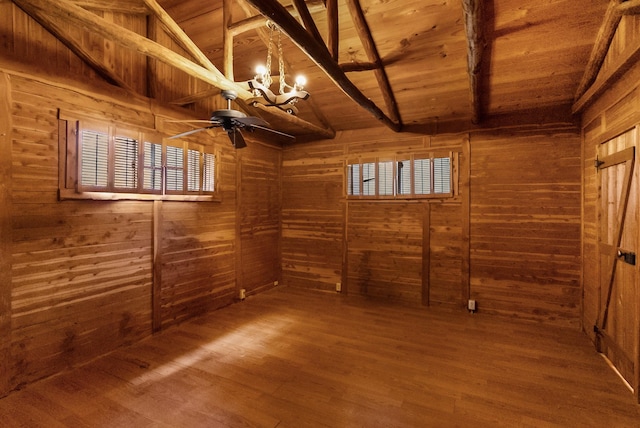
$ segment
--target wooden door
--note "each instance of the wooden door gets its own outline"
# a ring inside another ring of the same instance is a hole
[[[600,280],[600,310],[595,328],[596,334],[596,344],[599,352],[603,353],[638,396],[638,366],[639,318],[638,263],[636,259],[638,252],[638,178],[634,168],[636,152],[636,130],[634,129],[600,145],[596,164],[599,182],[598,197],[598,229]]]

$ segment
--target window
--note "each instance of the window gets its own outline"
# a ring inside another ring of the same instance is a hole
[[[378,178],[379,176],[378,185],[379,183],[378,192],[379,195],[390,196],[394,195],[394,161],[386,161],[384,162],[378,162]]]
[[[411,195],[411,160],[401,160],[397,162],[397,168],[396,195]]]
[[[166,146],[166,190],[170,192],[182,192],[184,188],[184,150],[182,147],[170,146]]]
[[[362,194],[366,196],[372,196],[376,195],[376,162],[370,162],[362,164],[362,187],[363,191]]]
[[[162,144],[149,142],[144,142],[143,147],[143,190],[147,192],[158,193],[162,192]]]
[[[431,193],[431,159],[414,159],[413,164],[414,188],[414,194],[419,195],[425,195]]]
[[[360,166],[359,162],[354,164],[349,164],[347,168],[347,195],[361,195],[360,186]]]
[[[94,130],[82,130],[80,136],[79,140],[80,154],[80,185],[84,188],[106,188],[108,184],[108,161],[109,150],[108,139],[109,137],[107,133]]]
[[[116,136],[114,144],[114,187],[121,189],[136,189],[138,185],[137,173],[138,169],[138,141],[132,138],[121,136]]]
[[[60,171],[60,198],[124,199],[148,199],[211,200],[216,194],[216,152],[203,146],[186,142],[172,141],[165,144],[157,133],[127,130],[112,124],[103,124],[82,120],[61,120],[61,138],[66,138],[65,151],[61,150]],[[100,192],[110,194],[101,196]]]
[[[373,196],[379,198],[434,198],[453,197],[453,161],[458,158],[453,153],[441,154],[430,153],[425,155],[417,154],[392,160],[378,160],[374,162],[350,161],[347,166],[347,197],[354,197]]]
[[[433,161],[434,168],[433,169],[434,184],[433,189],[433,193],[438,194],[447,194],[451,193],[451,158],[434,158]]]

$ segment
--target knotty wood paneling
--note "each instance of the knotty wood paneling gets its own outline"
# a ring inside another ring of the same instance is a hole
[[[0,116],[0,134],[12,142],[1,147],[11,153],[2,157],[2,190],[0,197],[11,200],[11,204],[3,204],[2,250],[11,254],[3,258],[2,311],[2,349],[1,395],[20,385],[58,372],[150,335],[153,328],[160,329],[235,301],[238,286],[236,266],[237,246],[237,156],[224,133],[201,133],[198,142],[218,147],[218,176],[221,200],[215,202],[58,200],[59,132],[58,110],[143,128],[153,128],[155,120],[152,110],[165,110],[160,106],[151,106],[148,99],[104,86],[81,84],[70,86],[66,81],[24,71],[8,71],[6,105],[9,110]],[[279,270],[278,253],[270,250],[279,241],[279,148],[247,148],[247,206],[243,208],[249,238],[256,220],[271,227],[268,243],[261,239],[248,239],[243,246],[245,257],[250,259],[255,254],[268,254],[266,258],[253,260],[246,268],[263,276],[268,271],[270,283]],[[270,193],[267,221],[261,203],[266,182]]]
[[[162,205],[162,219],[160,244],[162,277],[161,282],[161,315],[163,328],[194,316],[230,303],[235,295],[235,200],[227,199],[223,204],[215,202],[205,202],[197,203],[164,201]]]
[[[640,89],[638,83],[640,76],[640,68],[637,64],[628,70],[584,112],[582,117],[584,141],[583,146],[583,204],[584,208],[583,233],[583,250],[585,262],[583,268],[584,296],[583,303],[584,309],[582,318],[585,332],[594,339],[593,327],[596,322],[601,303],[600,292],[600,272],[597,261],[599,259],[598,238],[597,196],[599,183],[597,179],[597,171],[594,165],[599,146],[609,140],[640,124]],[[638,17],[624,17],[605,61],[605,67],[615,66],[619,57],[636,48],[640,42],[637,33],[628,29],[638,27]],[[607,69],[609,73],[614,71]]]
[[[420,203],[380,203],[379,202],[350,202],[347,219],[347,260],[348,268],[347,285],[349,293],[381,298],[418,306],[422,300],[422,271],[423,209]]]
[[[580,139],[578,134],[557,134],[523,135],[499,132],[490,134],[474,134],[471,139],[470,214],[471,270],[471,298],[476,299],[482,311],[529,319],[577,325],[579,321],[580,301],[580,228],[581,224]]]
[[[236,257],[238,249],[238,239],[236,235],[237,209],[236,193],[237,151],[231,147],[226,133],[221,132],[213,133],[203,132],[188,138],[199,144],[210,145],[219,150],[216,164],[218,181],[221,197],[220,201],[202,202],[163,201],[158,221],[157,251],[161,265],[155,267],[160,270],[159,288],[160,292],[155,309],[160,311],[159,318],[160,328],[164,328],[181,322],[195,315],[204,313],[232,303],[237,295],[237,282]]]
[[[603,278],[599,261],[601,256],[598,241],[600,222],[605,222],[607,217],[598,206],[598,189],[604,184],[600,182],[594,163],[598,152],[609,152],[609,145],[619,145],[618,141],[636,145],[636,155],[635,170],[631,184],[637,187],[638,164],[637,129],[632,129],[640,124],[640,66],[636,63],[628,69],[620,70],[621,60],[627,58],[630,52],[637,50],[640,43],[637,30],[640,20],[635,16],[627,16],[621,22],[600,74],[616,73],[621,76],[604,90],[583,113],[582,118],[584,140],[583,145],[583,165],[584,211],[583,244],[584,261],[583,272],[584,292],[582,321],[585,332],[595,341],[593,329],[605,302]],[[624,266],[615,273],[618,277],[610,306],[611,310],[605,330],[622,350],[618,351],[604,350],[629,382],[635,393],[636,400],[640,400],[640,355],[638,351],[640,340],[640,311],[637,304],[640,299],[640,286],[638,282],[638,267]],[[640,241],[637,229],[638,215],[637,197],[633,189],[630,195],[628,213],[632,217],[625,227],[634,226],[624,231],[622,245],[635,249]],[[612,196],[611,201],[618,201],[619,197]]]
[[[11,179],[12,171],[12,125],[10,112],[11,108],[11,90],[9,76],[4,73],[0,73],[0,397],[10,388],[10,372],[9,368],[11,355],[10,351],[11,341],[11,291],[12,273],[11,269],[12,257],[12,229],[11,225],[13,209],[12,204],[12,183]]]
[[[0,32],[2,39],[0,51],[4,57],[17,57],[23,62],[41,66],[53,74],[84,79],[100,79],[96,71],[71,52],[67,47],[10,1],[2,1],[0,5]],[[147,61],[145,57],[131,50],[118,47],[111,41],[95,35],[82,29],[63,25],[64,30],[74,42],[81,46],[94,60],[99,62],[138,94],[147,94]],[[106,20],[142,35],[146,35],[147,31],[146,16],[139,14],[96,12]]]
[[[462,225],[463,219],[461,209],[461,204],[437,204],[433,203],[430,210],[429,269],[429,300],[431,304],[445,304],[459,307],[461,303],[461,298],[460,286],[462,278],[462,266],[464,259],[462,252]]]
[[[239,161],[239,179],[240,179],[238,212],[240,251],[238,287],[245,289],[248,295],[273,286],[280,278],[280,181],[281,149],[261,144],[255,141],[250,141],[247,148],[238,153]]]
[[[379,128],[340,133],[335,141],[312,143],[286,148],[283,154],[283,281],[289,285],[334,291],[336,282],[343,282],[341,291],[398,301],[408,305],[431,304],[443,304],[461,306],[461,287],[463,276],[463,266],[468,264],[463,255],[463,220],[462,200],[459,195],[445,204],[435,200],[347,200],[343,188],[345,166],[348,159],[394,158],[395,154],[421,150],[439,150],[461,152],[462,137],[456,136],[430,138],[414,134],[399,135]],[[461,160],[459,164],[467,168],[468,160]]]
[[[11,387],[52,374],[148,335],[150,331],[151,253],[151,204],[140,202],[57,201],[58,154],[58,131],[57,108],[61,106],[77,110],[101,103],[80,91],[70,91],[30,78],[12,76],[12,194],[13,198],[11,288]],[[130,104],[123,112],[137,108]],[[103,99],[102,104],[114,103]]]
[[[335,284],[342,281],[342,272],[344,215],[343,186],[343,145],[333,141],[287,147],[283,152],[282,181],[282,279],[284,284],[323,290],[335,290]]]

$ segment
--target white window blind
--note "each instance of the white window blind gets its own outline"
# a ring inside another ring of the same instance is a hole
[[[414,169],[414,193],[417,195],[425,195],[431,193],[431,159],[414,159],[413,165]]]
[[[204,158],[203,161],[203,186],[202,190],[206,192],[213,192],[215,189],[215,155],[210,153],[203,153]]]
[[[444,194],[451,193],[451,162],[450,158],[436,158],[433,160],[434,164],[434,193],[440,194]]]
[[[350,164],[347,168],[347,195],[361,195],[360,186],[360,164]]]
[[[143,160],[143,190],[161,191],[162,181],[162,145],[158,143],[145,142],[143,146],[144,153]]]
[[[397,162],[397,195],[411,195],[411,164],[410,160],[403,160]]]
[[[188,149],[187,154],[187,185],[188,191],[200,191],[200,152],[196,150]]]
[[[379,185],[378,194],[387,196],[394,195],[394,162],[390,161],[378,162],[378,167]]]
[[[372,196],[376,195],[376,162],[372,162],[368,163],[362,163],[362,178],[363,176],[362,185],[362,195],[368,196]]]
[[[138,186],[137,164],[138,160],[138,141],[128,137],[116,136],[114,142],[114,186],[117,188],[136,189]]]
[[[166,149],[166,189],[169,191],[184,191],[184,151],[181,147],[167,146]]]
[[[82,186],[99,187],[107,187],[108,183],[108,155],[109,137],[107,133],[90,130],[82,130],[80,141],[82,155],[81,160],[80,177],[79,181]]]

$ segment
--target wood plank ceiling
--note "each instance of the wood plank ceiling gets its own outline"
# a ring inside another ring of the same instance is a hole
[[[188,72],[219,88],[234,86],[224,76],[240,83],[252,79],[256,65],[266,60],[268,35],[265,15],[284,30],[283,47],[289,81],[294,74],[303,73],[309,80],[305,88],[312,94],[309,101],[300,101],[298,117],[293,117],[272,107],[255,109],[239,102],[249,113],[264,116],[276,129],[313,138],[331,138],[337,131],[367,128],[384,125],[396,131],[448,132],[507,123],[565,123],[575,121],[572,109],[578,97],[589,85],[582,76],[599,61],[593,54],[606,36],[606,20],[621,14],[616,11],[636,1],[610,0],[592,0],[579,3],[568,0],[243,0],[119,0],[101,4],[100,9],[111,7],[159,16],[166,27],[177,24],[174,32],[192,46],[192,56],[199,65]],[[33,16],[53,14],[43,0],[13,0]],[[95,10],[97,2],[61,0],[55,3],[65,11],[67,4]],[[123,44],[148,55],[150,48],[135,38]],[[277,55],[274,51],[273,74],[277,74]],[[188,94],[196,100],[199,93]]]

